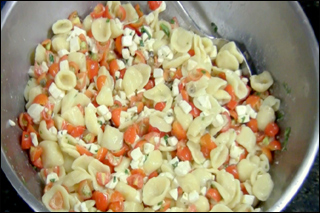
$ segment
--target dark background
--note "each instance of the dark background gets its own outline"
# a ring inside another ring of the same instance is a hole
[[[307,178],[302,186],[292,201],[288,205],[284,210],[284,212],[319,212],[319,153]],[[33,212],[29,207],[20,197],[8,181],[1,169],[1,207],[0,212],[14,212],[21,211],[28,212],[26,211]],[[301,5],[309,19],[318,40],[319,32],[319,1],[298,1]],[[1,8],[2,8],[6,1],[1,1]]]

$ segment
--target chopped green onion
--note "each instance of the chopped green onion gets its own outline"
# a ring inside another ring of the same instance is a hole
[[[161,30],[163,30],[165,34],[169,37],[170,37],[170,30],[169,29],[165,24],[161,23],[160,26]]]
[[[268,146],[269,144],[269,138],[267,136],[263,139],[262,143],[264,146]]]
[[[53,183],[55,182],[55,179],[50,179],[50,182]]]
[[[164,139],[166,143],[167,144],[168,144],[168,140],[169,136],[167,134],[166,136],[165,134]]]
[[[171,24],[175,24],[175,20],[173,19],[171,19],[170,22]]]
[[[141,29],[141,33],[146,33],[148,35],[149,39],[151,38],[151,34],[143,27]]]
[[[129,170],[127,169],[125,169],[125,174],[129,175]]]
[[[53,54],[49,54],[49,61],[52,63],[54,63],[54,58]]]
[[[41,129],[39,133],[42,134],[42,133]]]
[[[201,70],[202,73],[205,74],[206,74],[206,71],[205,70]]]
[[[143,40],[140,40],[140,46],[143,47],[144,47],[144,43]]]
[[[80,44],[80,49],[82,50],[87,48],[87,45],[85,41],[82,41]]]
[[[174,162],[176,163],[172,164],[173,168],[176,168],[178,166],[178,162]]]
[[[99,120],[97,122],[101,125],[103,125],[103,122]]]
[[[114,175],[113,180],[114,184],[116,181],[116,177]]]
[[[216,24],[212,22],[211,25],[211,26],[214,30],[214,32],[217,32],[218,30],[218,28]]]
[[[291,127],[287,127],[285,130],[284,136],[285,138],[283,142],[283,146],[282,151],[286,151],[287,149],[287,145],[290,135],[291,131]]]
[[[108,19],[107,18],[106,23],[109,23],[110,21],[110,19]]]
[[[283,120],[284,118],[284,113],[280,111],[277,111],[276,114],[276,121],[278,121],[278,122]]]

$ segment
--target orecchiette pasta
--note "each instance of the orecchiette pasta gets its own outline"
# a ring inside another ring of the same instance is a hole
[[[42,157],[43,165],[48,168],[54,167],[55,166],[59,166],[63,165],[64,161],[63,155],[57,142],[46,140],[45,140],[40,143],[40,145],[43,150],[43,152],[41,156]]]
[[[267,71],[265,71],[258,75],[254,75],[250,77],[250,80],[251,86],[255,91],[260,92],[264,92],[268,90],[273,83],[273,79],[269,72]]]
[[[110,22],[107,22],[107,18],[99,18],[92,21],[91,29],[93,37],[99,42],[107,42],[111,35],[110,24]]]
[[[170,180],[166,177],[156,177],[151,179],[145,184],[142,194],[142,199],[145,204],[148,205],[152,206],[157,204],[162,201],[165,197],[170,188]]]

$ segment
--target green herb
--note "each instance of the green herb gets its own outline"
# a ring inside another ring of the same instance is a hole
[[[32,166],[32,168],[36,171],[37,171],[37,167],[36,166]]]
[[[110,21],[110,19],[108,19],[107,18],[106,23],[109,23]]]
[[[175,24],[175,20],[173,19],[171,19],[170,22],[171,24]]]
[[[69,144],[73,144],[68,140],[67,143]]]
[[[113,180],[114,184],[116,181],[116,177],[114,175]]]
[[[50,182],[53,183],[55,182],[55,179],[50,179]]]
[[[276,114],[276,121],[278,121],[278,122],[283,120],[284,118],[284,113],[280,111],[277,111]]]
[[[145,163],[149,156],[149,154],[145,155],[144,163]]]
[[[202,73],[205,74],[206,74],[206,71],[205,70],[201,70]]]
[[[148,35],[149,39],[151,38],[151,34],[143,27],[141,29],[141,33],[146,33]]]
[[[202,117],[201,120],[204,121],[205,117]]]
[[[178,162],[176,162],[173,164],[172,165],[174,169],[178,166]]]
[[[211,25],[211,26],[213,29],[216,34],[218,30],[218,28],[216,24],[212,22]]]
[[[103,122],[100,120],[96,121],[101,125],[103,125]]]
[[[39,133],[42,134],[42,131],[40,129]]]
[[[49,54],[49,61],[52,63],[54,63],[54,56],[51,54]]]
[[[78,97],[77,96],[77,94],[75,94],[74,98]]]
[[[162,205],[163,201],[162,201],[157,204],[158,206]]]
[[[127,169],[125,169],[125,174],[128,175],[129,175],[129,170]]]
[[[161,23],[160,25],[160,29],[164,31],[165,34],[169,37],[170,37],[170,30],[169,29],[165,24]]]
[[[142,47],[144,47],[144,43],[143,40],[140,40],[140,44],[138,44]]]
[[[132,32],[131,31],[129,35],[132,36]]]
[[[47,82],[46,79],[41,79],[40,81],[40,85],[43,87],[45,87]]]
[[[119,79],[116,75],[115,78],[116,80],[120,80]]]
[[[97,149],[95,150],[96,154],[99,150]]]
[[[241,119],[241,123],[244,123],[245,119],[245,117],[242,117]]]
[[[168,140],[169,136],[167,135],[165,135],[164,138],[165,141],[168,146]]]
[[[291,131],[291,127],[287,127],[285,130],[284,136],[285,138],[283,142],[283,146],[282,151],[286,151],[287,149],[287,145]]]
[[[269,138],[267,136],[263,139],[262,143],[264,146],[268,146],[269,144]]]
[[[25,134],[24,137],[27,138],[30,136],[27,134]]]
[[[282,84],[287,94],[290,94],[291,93],[291,89],[287,83],[286,82],[282,82],[284,83]]]

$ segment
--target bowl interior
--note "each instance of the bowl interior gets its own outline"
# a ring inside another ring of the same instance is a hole
[[[308,172],[318,150],[319,128],[319,48],[309,23],[298,3],[290,2],[226,2],[215,1],[211,2],[182,2],[201,27],[209,32],[212,31],[210,23],[214,22],[217,26],[220,34],[230,40],[236,40],[245,44],[251,55],[259,73],[266,70],[271,72],[275,80],[273,88],[274,94],[281,99],[281,108],[285,113],[285,119],[280,123],[281,129],[291,126],[291,134],[288,145],[288,151],[276,154],[275,163],[271,168],[271,172],[275,185],[269,200],[260,205],[264,210],[275,211],[282,210],[299,188]],[[49,36],[51,26],[56,20],[67,17],[72,11],[77,10],[83,18],[98,2],[7,2],[1,14],[1,167],[15,188],[24,200],[36,211],[47,211],[41,202],[42,186],[37,174],[29,163],[26,153],[22,151],[19,144],[21,132],[18,126],[11,127],[7,124],[9,119],[16,121],[18,116],[24,109],[23,91],[28,78],[27,72],[31,64],[34,50],[37,44]],[[167,11],[161,18],[171,18],[171,14],[176,14],[181,25],[185,25],[180,13],[176,11],[176,7],[174,3],[167,2]],[[283,86],[285,82],[291,89],[291,94],[287,93]],[[139,4],[146,8],[146,2]]]

